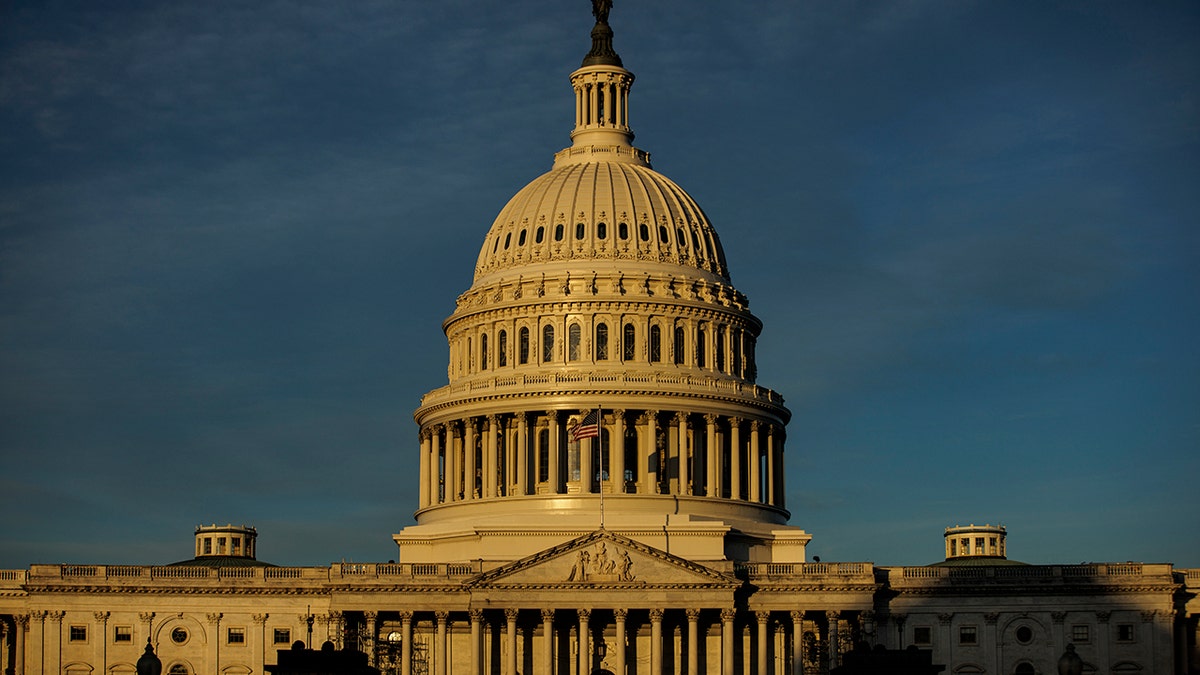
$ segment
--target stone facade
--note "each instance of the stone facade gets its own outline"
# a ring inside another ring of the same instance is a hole
[[[649,154],[632,145],[630,94],[634,78],[615,55],[606,10],[598,12],[591,53],[570,79],[576,107],[572,145],[556,154],[553,167],[510,199],[483,240],[473,280],[444,324],[449,348],[448,385],[426,394],[415,416],[419,431],[413,459],[420,485],[415,524],[395,535],[399,562],[283,568],[258,562],[253,527],[198,527],[194,559],[170,566],[44,565],[0,572],[0,671],[14,675],[130,674],[146,643],[153,645],[168,675],[257,675],[295,641],[360,648],[381,671],[397,675],[670,674],[799,675],[830,672],[856,644],[927,648],[948,673],[1051,673],[1067,644],[1075,645],[1088,673],[1200,673],[1196,642],[1200,572],[1158,564],[1020,565],[1006,559],[1003,528],[948,529],[945,564],[881,568],[867,562],[808,562],[806,531],[789,524],[784,495],[785,428],[790,416],[779,394],[758,384],[755,345],[763,327],[732,283],[715,229],[691,196],[650,166]]]

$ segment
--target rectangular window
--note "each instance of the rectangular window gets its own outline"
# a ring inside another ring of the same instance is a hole
[[[87,642],[87,626],[83,625],[71,625],[69,628],[69,642]]]
[[[286,628],[275,628],[273,631],[273,640],[274,644],[290,644],[291,640],[290,629]]]
[[[959,630],[960,644],[965,645],[973,645],[977,644],[977,630],[975,626],[961,626]]]
[[[950,542],[950,554],[952,557],[958,555],[957,550],[957,540],[951,539]]]
[[[981,555],[985,554],[985,549],[984,544],[985,540],[983,537],[975,538],[975,551],[977,555]]]
[[[230,627],[228,630],[228,644],[245,644],[245,633],[244,628],[238,627]]]
[[[204,554],[208,555],[212,553],[212,540],[209,536],[204,539]]]
[[[231,539],[231,554],[235,556],[240,555],[240,549],[241,539],[236,537]]]
[[[914,626],[913,642],[917,645],[930,645],[932,642],[932,628],[929,626]]]
[[[114,643],[132,643],[133,639],[133,632],[131,626],[114,626]]]
[[[226,537],[219,537],[217,540],[217,544],[218,554],[224,555],[226,551]]]
[[[1131,624],[1117,624],[1117,640],[1120,642],[1133,642],[1135,639],[1134,626]]]
[[[1072,628],[1072,640],[1076,643],[1086,643],[1090,641],[1090,635],[1089,626],[1085,625],[1074,625]]]

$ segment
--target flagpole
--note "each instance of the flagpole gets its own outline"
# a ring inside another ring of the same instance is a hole
[[[600,497],[600,528],[604,529],[604,492],[603,479],[605,467],[603,461],[603,434],[602,411],[602,403],[597,408],[597,426],[598,432],[597,436],[598,454],[598,463],[600,466],[600,474],[601,480],[599,481]]]

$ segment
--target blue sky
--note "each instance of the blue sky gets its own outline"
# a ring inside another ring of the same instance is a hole
[[[411,414],[424,392],[444,384],[447,349],[439,326],[469,282],[480,242],[506,198],[550,167],[552,153],[568,145],[574,105],[567,78],[589,48],[590,4],[583,0],[470,1],[37,2],[0,1],[0,504],[0,569],[42,562],[164,563],[190,557],[194,525],[233,522],[258,526],[261,559],[295,565],[395,559],[392,534],[413,521],[417,440]],[[630,118],[640,148],[703,205],[722,237],[734,282],[766,325],[759,343],[759,382],[782,393],[794,415],[788,430],[788,505],[822,559],[917,565],[940,559],[943,527],[974,522],[1008,525],[1010,557],[1034,563],[1132,559],[1200,567],[1200,74],[1200,7],[1195,3],[918,1],[914,2],[621,1],[612,12],[616,49],[636,76]]]

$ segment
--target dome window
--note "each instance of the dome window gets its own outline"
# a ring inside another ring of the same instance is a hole
[[[498,346],[497,363],[498,367],[505,367],[507,364],[507,331],[501,329],[498,334]]]
[[[607,234],[606,230],[607,226],[605,222],[599,222],[597,225],[597,233],[596,235],[598,239],[605,239]]]
[[[556,225],[555,229],[555,233],[554,237],[555,241],[562,241],[564,234],[564,225],[560,223]]]
[[[706,329],[704,324],[700,324],[697,329],[696,350],[696,365],[701,368],[705,367],[705,355],[707,346]]]
[[[596,345],[595,350],[595,359],[598,361],[608,360],[608,326],[604,323],[600,323],[596,325],[595,334],[595,339]]]
[[[518,238],[518,246],[524,246],[526,242],[527,235],[527,231],[523,229],[520,232]]]
[[[555,344],[554,339],[554,326],[547,325],[543,328],[542,335],[542,361],[547,363],[551,361],[553,357]]]
[[[579,361],[581,357],[581,328],[579,324],[573,322],[568,329],[568,361]]]
[[[507,250],[509,249],[511,240],[511,233],[507,233],[505,236],[504,243],[504,249]]]
[[[628,227],[627,223],[623,222],[618,223],[618,237],[622,240],[628,240],[629,236]]]
[[[522,365],[529,363],[530,339],[530,332],[528,327],[523,327],[519,330],[518,337],[518,363]]]
[[[641,241],[649,241],[649,231],[648,227],[645,223],[639,224],[639,234]]]
[[[539,244],[543,242],[544,238],[544,226],[539,226],[536,231],[535,236],[535,243]]]
[[[631,323],[626,323],[623,328],[622,343],[622,357],[624,361],[634,361],[636,352],[636,339],[635,326]]]
[[[700,244],[699,239],[694,229],[691,234],[692,241],[693,245],[693,249],[698,253],[700,252],[701,248]]]
[[[585,224],[581,222],[576,224],[575,235],[575,239],[579,240],[583,239],[585,235]]]
[[[488,366],[488,335],[485,333],[480,336],[480,370],[487,370]]]
[[[649,360],[653,363],[661,362],[662,358],[661,341],[661,328],[656,325],[650,327],[649,336]]]
[[[685,332],[683,327],[677,327],[674,329],[673,360],[676,365],[682,365],[684,362],[685,348]]]
[[[687,238],[682,228],[677,228],[677,239],[678,245],[682,248],[687,248]]]
[[[660,243],[664,244],[669,245],[670,243],[669,231],[665,225],[659,225],[659,231]]]
[[[493,254],[497,253],[499,247],[500,239],[498,235],[494,243],[493,250]]]
[[[715,354],[715,368],[719,371],[724,372],[725,368],[725,338],[724,327],[717,326],[715,335],[716,339]]]

